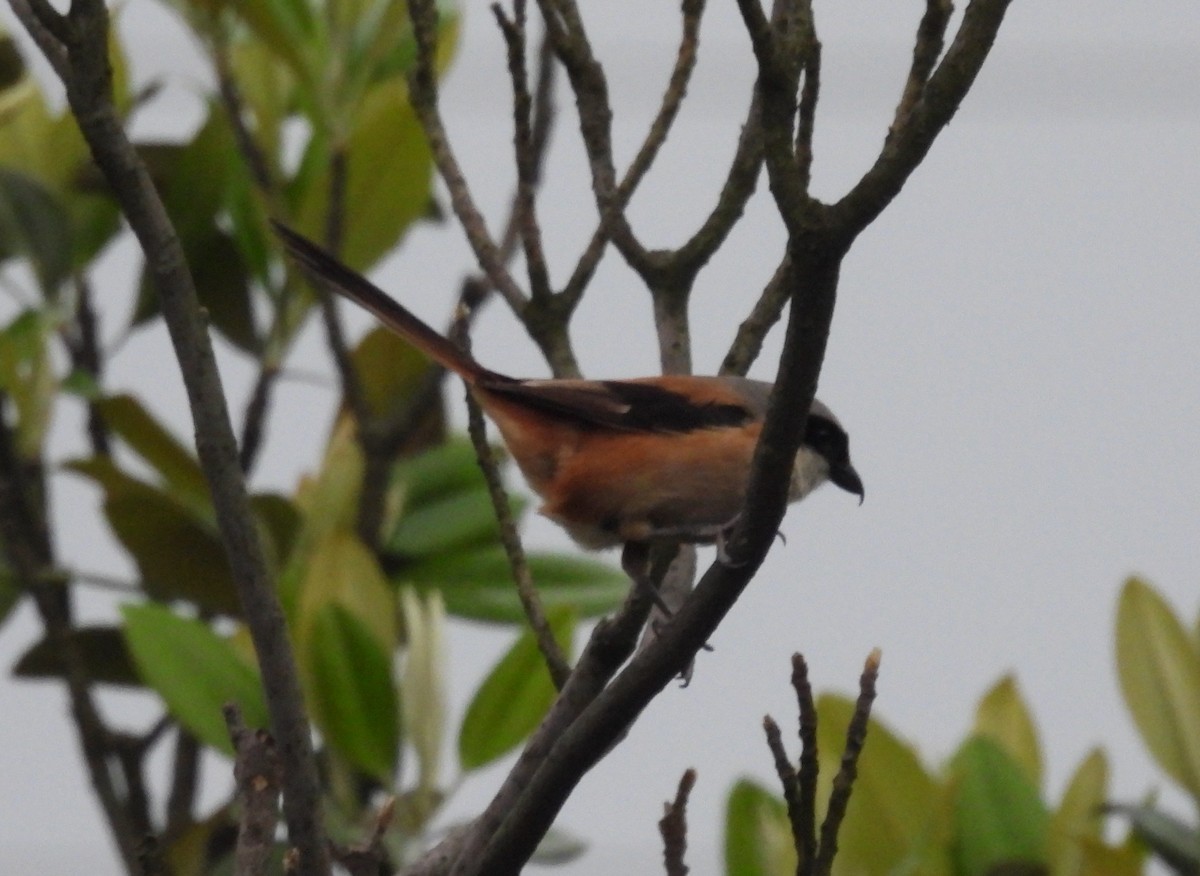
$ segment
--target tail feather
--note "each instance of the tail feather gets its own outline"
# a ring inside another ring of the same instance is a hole
[[[273,219],[272,226],[290,254],[307,272],[326,283],[333,290],[361,306],[376,316],[390,329],[406,339],[432,359],[472,384],[490,376],[490,372],[360,274],[347,266],[314,242]]]

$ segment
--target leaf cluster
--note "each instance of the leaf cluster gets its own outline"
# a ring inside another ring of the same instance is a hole
[[[991,688],[977,706],[973,729],[941,769],[924,764],[915,747],[872,717],[832,869],[833,874],[952,876],[996,876],[1003,873],[1049,874],[1053,876],[1132,876],[1141,872],[1143,852],[1133,841],[1114,844],[1104,838],[1103,823],[1108,781],[1108,760],[1099,748],[1088,753],[1074,771],[1056,805],[1046,798],[1041,753],[1034,722],[1014,679],[1008,675]],[[753,779],[742,779],[731,789],[726,806],[725,844],[726,872],[733,876],[782,876],[798,872],[786,803],[773,792]],[[820,772],[818,801],[828,800],[854,702],[829,693],[818,698],[817,746]]]

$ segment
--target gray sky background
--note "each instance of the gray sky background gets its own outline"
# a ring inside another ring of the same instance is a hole
[[[1112,756],[1115,797],[1132,800],[1165,781],[1142,750],[1119,696],[1112,657],[1112,618],[1120,582],[1134,570],[1154,581],[1190,619],[1198,609],[1200,500],[1200,298],[1196,280],[1200,191],[1200,13],[1190,0],[1017,0],[975,89],[900,197],[860,240],[847,259],[820,394],[845,422],[869,498],[861,508],[838,491],[823,491],[788,513],[781,544],[700,659],[691,688],[666,690],[619,748],[583,782],[559,821],[593,846],[566,876],[660,871],[656,820],[686,766],[700,770],[692,803],[689,863],[697,876],[719,874],[722,801],[735,776],[773,777],[759,722],[765,712],[790,725],[789,654],[804,651],[818,688],[850,691],[868,650],[879,645],[885,656],[876,713],[937,765],[969,729],[976,700],[1003,672],[1014,671],[1040,723],[1051,799],[1090,746],[1103,744]],[[0,868],[8,872],[118,872],[81,768],[58,688],[0,681]],[[869,166],[892,115],[922,3],[818,3],[825,62],[815,150],[815,193],[835,198]],[[649,245],[677,245],[708,210],[734,145],[752,80],[748,44],[732,3],[712,0],[690,96],[661,160],[629,209],[634,226]],[[484,3],[470,2],[462,47],[443,92],[452,135],[482,207],[497,222],[510,196],[508,99],[501,44]],[[585,4],[612,86],[619,156],[628,161],[656,107],[678,39],[675,2]],[[693,305],[696,371],[713,372],[780,253],[783,235],[763,193],[700,282]],[[638,376],[657,365],[647,297],[612,253],[582,306],[573,335],[584,369],[592,376]],[[563,107],[541,208],[553,275],[561,282],[596,221],[569,100]],[[139,78],[167,73],[176,85],[140,126],[165,131],[197,116],[194,55],[159,7],[133,1],[123,17]],[[417,230],[376,278],[434,324],[441,324],[470,255],[456,229]],[[257,482],[290,490],[323,447],[334,388],[285,383]],[[137,334],[111,368],[112,388],[152,389],[151,404],[185,436],[191,430],[162,329]],[[64,554],[89,569],[128,573],[102,527],[91,490],[64,476],[54,495]],[[513,319],[494,304],[477,327],[476,354],[492,368],[523,376],[547,373]],[[509,637],[458,624],[449,640],[454,717]],[[101,272],[106,335],[111,338],[126,310],[131,247],[114,251]],[[466,780],[447,817],[463,817],[484,804],[504,772],[502,767]],[[25,609],[0,634],[0,665],[7,666],[38,635],[34,615]],[[123,694],[108,701],[111,717],[139,726],[152,712],[143,698]],[[62,406],[55,455],[77,454],[78,411]],[[222,367],[239,412],[251,373],[247,364],[227,355]],[[291,361],[297,368],[325,367],[315,331]],[[565,547],[565,537],[540,520],[528,529],[533,544]],[[778,331],[753,372],[769,379],[778,353]],[[110,601],[96,596],[82,606],[87,617],[110,617]],[[226,787],[227,765],[213,759],[207,773],[217,791]],[[368,319],[346,313],[357,332]]]

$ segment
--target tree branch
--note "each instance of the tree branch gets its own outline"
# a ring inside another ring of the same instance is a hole
[[[837,850],[837,836],[843,820],[857,773],[857,763],[866,739],[871,707],[876,695],[876,684],[880,663],[880,652],[875,648],[867,658],[860,680],[860,692],[846,736],[846,745],[839,770],[833,781],[833,786],[825,818],[821,826],[820,839],[814,870],[816,876],[828,876],[831,872],[834,857]]]
[[[664,817],[657,823],[664,843],[664,868],[667,876],[686,876],[690,872],[684,861],[687,845],[686,807],[696,781],[696,771],[688,768],[681,778],[674,801],[664,804]]]
[[[432,0],[409,0],[409,12],[417,42],[418,58],[410,78],[410,99],[428,139],[435,163],[449,191],[452,207],[464,230],[478,262],[491,282],[519,317],[529,302],[525,292],[521,290],[505,265],[499,249],[487,230],[486,222],[476,206],[460,166],[449,143],[438,106],[436,77],[434,71],[437,12]]]
[[[874,165],[846,195],[830,209],[830,221],[850,233],[856,234],[874,220],[899,192],[904,183],[929,151],[936,137],[954,115],[982,67],[994,42],[1010,0],[972,0],[967,7],[954,40],[902,123],[893,129]],[[922,25],[931,18],[928,11]]]
[[[283,615],[269,576],[238,462],[238,453],[206,325],[180,243],[143,163],[124,132],[111,96],[111,68],[107,58],[108,12],[102,0],[73,0],[68,20],[76,39],[69,45],[69,74],[64,81],[70,106],[96,162],[108,182],[141,245],[161,299],[161,307],[180,365],[195,426],[198,455],[210,486],[216,518],[259,659],[267,701],[285,769],[285,809],[291,841],[299,851],[297,872],[309,876],[323,876],[330,870],[320,814],[320,792],[308,725]],[[22,0],[11,0],[19,16]]]

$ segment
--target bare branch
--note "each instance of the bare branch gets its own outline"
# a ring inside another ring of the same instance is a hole
[[[115,782],[115,772],[110,767],[110,733],[100,715],[88,683],[83,656],[72,633],[73,623],[70,593],[65,581],[42,575],[43,570],[53,568],[53,549],[43,515],[32,492],[29,466],[19,458],[7,420],[7,395],[0,390],[0,544],[21,588],[32,595],[48,639],[54,643],[61,657],[72,716],[90,779],[126,868],[133,872],[138,860],[138,837]]]
[[[60,78],[65,79],[70,73],[70,61],[67,50],[74,37],[73,32],[66,17],[57,12],[47,0],[8,0],[14,13],[36,42]]]
[[[817,806],[816,801],[817,783],[819,775],[819,755],[817,733],[818,719],[806,662],[799,653],[793,655],[792,684],[797,696],[801,748],[797,784],[798,807],[791,818],[793,835],[797,845],[798,859],[802,863],[804,876],[810,876],[814,867],[817,853],[816,818]]]
[[[499,527],[501,540],[507,556],[519,599],[555,688],[561,691],[571,673],[570,665],[554,637],[536,588],[512,513],[508,497],[500,477],[496,459],[488,443],[482,410],[472,395],[468,391],[467,400],[469,412],[469,433],[488,488]]]
[[[431,0],[409,0],[409,10],[418,47],[418,59],[410,78],[410,99],[428,139],[435,163],[448,189],[454,211],[465,232],[479,264],[495,287],[519,317],[529,301],[506,267],[499,249],[487,230],[486,222],[476,206],[460,166],[449,143],[438,106],[434,59],[436,40],[437,10]]]
[[[696,771],[688,768],[681,778],[674,801],[664,804],[665,814],[658,824],[664,843],[664,865],[667,876],[686,876],[690,872],[684,861],[687,845],[686,807],[696,781]]]
[[[597,623],[574,669],[546,717],[530,737],[524,749],[496,795],[482,814],[473,821],[466,834],[448,838],[454,845],[454,864],[450,876],[515,872],[529,856],[504,858],[510,869],[494,869],[489,843],[504,825],[512,825],[511,812],[517,805],[527,805],[541,769],[553,754],[557,761],[557,750],[563,736],[593,704],[605,686],[633,651],[652,604],[650,597],[640,588],[632,586],[621,609],[613,616]],[[546,829],[540,825],[528,826],[522,818],[518,822],[523,839],[531,840],[530,853]],[[426,856],[430,860],[445,856],[445,851],[439,845]],[[628,723],[616,729],[606,744],[614,744]],[[489,848],[489,856],[484,858],[484,848]]]
[[[907,124],[913,109],[922,96],[926,84],[942,52],[945,34],[953,8],[951,0],[927,0],[925,13],[918,27],[909,74],[889,132],[889,137]]]
[[[265,730],[246,728],[238,705],[230,703],[223,710],[235,754],[234,774],[242,810],[234,859],[234,876],[259,876],[267,871],[267,865],[275,846],[275,832],[278,819],[277,809],[281,788],[281,765],[274,741]]]
[[[857,763],[866,739],[871,707],[876,695],[876,684],[880,663],[880,652],[875,648],[867,658],[860,680],[860,692],[854,713],[847,731],[846,744],[840,768],[835,777],[825,819],[821,825],[820,840],[814,872],[818,876],[829,876],[837,849],[837,836],[843,820],[857,773]]]
[[[540,228],[537,219],[535,194],[540,172],[538,156],[535,150],[532,116],[533,99],[530,93],[525,59],[526,33],[525,0],[515,0],[515,20],[508,19],[498,2],[491,7],[506,42],[510,76],[513,85],[514,127],[514,142],[518,182],[514,214],[525,254],[532,297],[536,300],[546,300],[552,295]]]
[[[927,154],[938,134],[954,115],[978,74],[992,47],[1010,0],[970,0],[954,40],[926,84],[920,99],[909,110],[903,123],[893,129],[874,165],[842,199],[830,208],[830,221],[849,234],[856,234],[874,220],[899,192],[904,183]]]
[[[388,796],[377,812],[374,825],[369,835],[363,842],[346,847],[336,846],[334,853],[335,860],[352,876],[376,876],[389,870],[389,857],[383,842],[384,836],[393,819],[396,802],[395,796]]]
[[[748,317],[740,325],[734,340],[720,368],[719,373],[744,376],[759,354],[766,335],[779,320],[784,306],[788,301],[795,282],[791,269],[791,259],[785,255]]]

